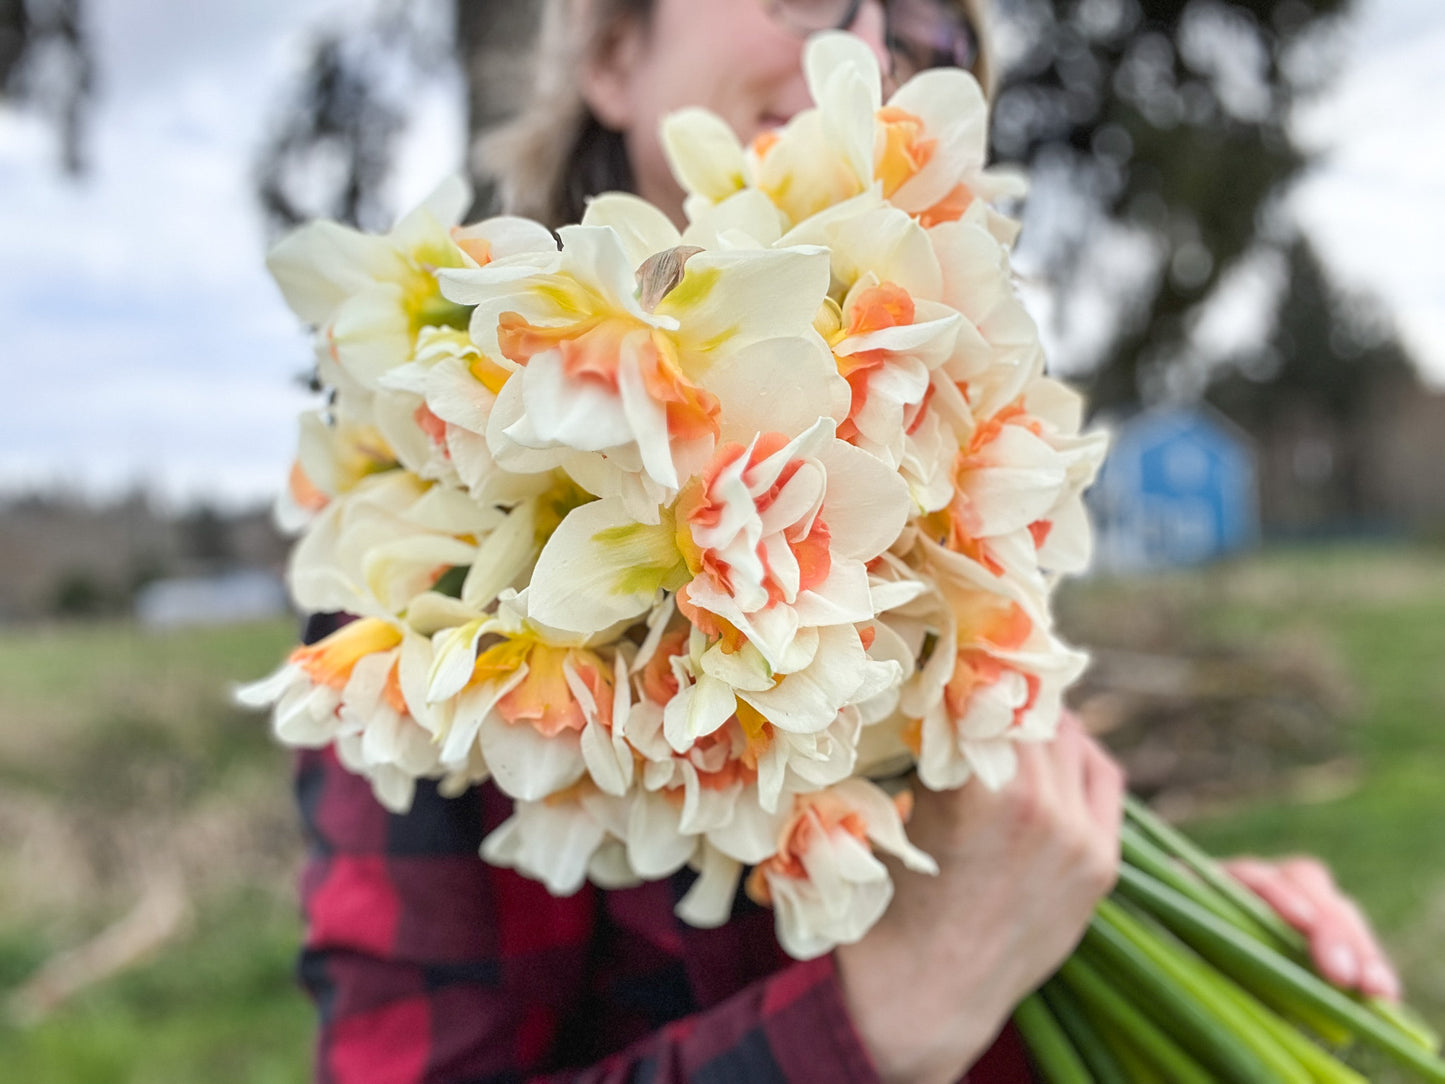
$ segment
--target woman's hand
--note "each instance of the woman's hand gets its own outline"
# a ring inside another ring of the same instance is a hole
[[[1067,715],[1055,740],[1043,745],[1020,745],[1018,778],[996,794],[976,782],[945,794],[919,789],[909,837],[937,860],[941,871],[935,878],[892,867],[897,892],[885,916],[857,944],[838,947],[834,956],[852,1017],[885,1081],[954,1081],[984,1052],[1018,1002],[1043,982],[1075,948],[1099,900],[1111,889],[1118,872],[1123,771],[1083,730],[1077,720]]]
[[[1397,1000],[1401,991],[1399,979],[1358,907],[1338,890],[1326,866],[1313,858],[1296,858],[1273,862],[1252,858],[1242,858],[1222,863],[1229,873],[1257,894],[1310,941],[1311,954],[1321,974],[1338,986],[1357,989],[1367,995]]]

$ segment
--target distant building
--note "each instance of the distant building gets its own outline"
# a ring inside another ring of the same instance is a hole
[[[1254,453],[1248,438],[1229,421],[1208,406],[1155,408],[1114,425],[1111,451],[1089,498],[1097,529],[1097,569],[1110,572],[1129,572],[1197,564],[1255,545],[1260,531]]]
[[[103,503],[91,503],[76,495],[59,492],[0,496],[0,626],[58,615],[118,614],[130,611],[138,587],[159,578],[204,577],[237,568],[264,569],[280,575],[291,543],[274,528],[268,507],[228,513],[203,508],[170,512],[139,493]]]
[[[135,599],[135,616],[142,626],[154,629],[226,624],[282,616],[290,611],[284,584],[276,574],[255,570],[237,570],[215,575],[159,580],[140,588]]]

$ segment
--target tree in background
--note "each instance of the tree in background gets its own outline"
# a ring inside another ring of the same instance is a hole
[[[1025,237],[1041,242],[1045,276],[1059,285],[1061,319],[1068,323],[1074,283],[1100,281],[1094,262],[1128,248],[1136,275],[1119,291],[1127,297],[1087,379],[1091,402],[1097,410],[1128,410],[1155,399],[1201,394],[1207,381],[1189,342],[1195,320],[1231,269],[1270,253],[1299,252],[1299,243],[1279,204],[1309,162],[1288,135],[1291,110],[1332,75],[1330,45],[1339,43],[1352,0],[997,0],[1007,75],[996,103],[993,136],[998,157],[1028,164],[1053,218]],[[383,193],[416,88],[446,71],[463,80],[466,146],[513,110],[527,87],[528,46],[540,15],[540,0],[382,0],[365,19],[317,37],[308,71],[290,95],[258,168],[260,192],[273,224],[283,227],[319,214],[376,228],[387,226],[392,212]],[[1246,382],[1261,402],[1311,382],[1309,366],[1336,364],[1301,341],[1298,355],[1277,370],[1282,379]],[[478,214],[487,209],[486,190],[479,186]],[[1292,255],[1288,266],[1305,274],[1305,265]],[[1266,409],[1250,416],[1263,424],[1271,416]]]
[[[1100,348],[1088,389],[1094,409],[1119,411],[1200,388],[1196,373],[1189,373],[1191,322],[1231,268],[1266,246],[1289,242],[1278,204],[1307,161],[1287,131],[1292,107],[1331,75],[1327,45],[1352,0],[1005,0],[1008,42],[1017,43],[995,111],[994,144],[1000,158],[1028,163],[1041,189],[1048,188],[1068,210],[1042,231],[1044,274],[1056,283],[1064,329],[1071,319],[1072,282],[1098,282],[1102,261],[1125,249],[1136,271],[1118,289],[1119,320]]]
[[[93,64],[85,30],[80,0],[0,0],[0,100],[18,101],[38,108],[56,125],[61,137],[61,163],[67,175],[79,175],[84,169],[84,142],[86,115],[93,99]]]
[[[1208,400],[1257,439],[1267,524],[1284,530],[1315,529],[1385,522],[1394,510],[1381,506],[1370,468],[1382,412],[1389,411],[1392,398],[1417,386],[1415,368],[1374,300],[1338,288],[1311,244],[1298,237],[1289,247],[1282,262],[1283,291],[1274,325],[1265,339],[1230,360],[1209,390]]]
[[[374,229],[386,228],[394,212],[385,195],[400,138],[419,90],[435,80],[460,76],[464,85],[465,147],[471,147],[479,134],[508,116],[526,89],[529,47],[541,9],[537,0],[382,0],[363,18],[317,34],[306,71],[286,98],[276,128],[257,162],[257,185],[262,205],[274,230],[287,228],[314,217],[326,217]],[[479,183],[479,209],[488,205],[488,191]]]

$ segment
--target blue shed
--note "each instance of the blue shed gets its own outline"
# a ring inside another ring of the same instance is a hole
[[[1089,498],[1098,532],[1098,566],[1105,571],[1123,572],[1197,564],[1255,545],[1259,535],[1259,520],[1254,455],[1249,437],[1210,407],[1199,405],[1154,408],[1136,415],[1115,427],[1111,450]]]

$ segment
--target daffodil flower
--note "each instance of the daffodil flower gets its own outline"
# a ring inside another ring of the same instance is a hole
[[[298,448],[287,483],[275,506],[275,518],[280,528],[288,533],[299,533],[336,498],[352,490],[366,478],[398,468],[401,464],[398,454],[378,427],[341,410],[339,403],[326,411],[310,411],[301,415]]]
[[[512,371],[481,354],[465,331],[428,327],[419,334],[413,360],[383,375],[376,410],[379,427],[399,450],[401,462],[419,476],[462,487],[478,502],[511,504],[535,494],[550,485],[550,472],[517,475],[498,466],[484,435],[498,393]]]
[[[979,419],[953,463],[953,493],[947,507],[927,518],[925,529],[950,548],[970,556],[998,576],[1009,575],[1026,580],[1036,580],[1041,569],[1068,573],[1085,567],[1090,551],[1090,533],[1081,494],[1100,466],[1106,438],[1100,433],[1079,434],[1080,413],[1078,396],[1049,378],[1040,378],[1029,384],[1018,400],[989,417]]]
[[[453,176],[383,237],[372,236],[334,222],[314,221],[285,236],[269,253],[267,265],[291,308],[301,319],[318,328],[320,349],[344,374],[371,390],[385,372],[409,360],[419,332],[427,326],[466,327],[470,311],[444,297],[437,282],[438,270],[522,259],[538,262],[555,255],[555,244],[549,232],[537,224],[514,218],[494,219],[463,230],[456,227],[472,197],[465,183]]]
[[[668,116],[663,125],[663,146],[674,174],[689,195],[686,210],[690,218],[750,187],[765,193],[792,225],[802,223],[876,187],[883,197],[925,227],[967,219],[981,224],[1006,244],[1012,241],[1018,225],[993,207],[994,201],[1021,195],[1026,187],[1018,174],[986,168],[988,107],[981,89],[971,74],[955,69],[933,69],[913,77],[884,104],[880,70],[871,49],[854,35],[832,31],[811,37],[804,54],[804,74],[814,106],[795,115],[782,129],[763,133],[745,150],[720,119],[696,107]]]
[[[516,529],[503,509],[475,504],[461,491],[429,484],[404,471],[393,471],[369,479],[331,503],[309,527],[293,551],[287,576],[293,600],[303,609],[313,612],[344,612],[372,616],[403,615],[416,597],[431,590],[453,568],[473,568],[468,578],[475,583],[494,575],[496,570],[477,560],[485,548],[489,555],[506,548],[507,531]]]
[[[631,783],[632,758],[620,736],[631,703],[627,682],[616,677],[614,666],[626,667],[625,657],[613,663],[586,645],[586,638],[560,633],[526,618],[526,596],[504,591],[495,612],[433,635],[434,658],[426,697],[435,709],[443,764],[461,770],[479,754],[501,789],[514,798],[535,802],[572,785],[588,774],[610,793],[623,793]]]
[[[370,779],[379,802],[397,813],[410,807],[417,778],[444,774],[437,756],[424,697],[425,677],[430,665],[429,641],[397,622],[371,616],[350,622],[317,643],[295,649],[284,664],[269,677],[236,689],[236,702],[251,708],[272,708],[275,737],[286,745],[314,749],[333,743],[346,768]]]
[[[563,228],[560,267],[519,277],[493,267],[447,273],[442,279],[448,297],[476,306],[470,334],[487,358],[503,358],[514,372],[501,385],[487,421],[486,436],[498,464],[519,474],[562,468],[597,495],[622,497],[635,519],[656,522],[656,511],[711,454],[723,430],[722,417],[741,425],[773,375],[788,371],[814,403],[830,403],[828,353],[811,325],[827,286],[827,256],[812,249],[746,249],[710,252],[675,247],[648,251],[653,245],[679,241],[677,232],[635,202],[615,197],[600,205],[581,226]]]
[[[874,853],[875,847],[898,857],[909,870],[936,874],[937,864],[907,840],[898,806],[879,787],[865,780],[853,778],[816,793],[799,795],[778,827],[774,853],[755,867],[746,884],[751,898],[775,910],[778,941],[796,959],[811,959],[841,944],[857,941],[883,915],[894,890],[887,869]]]

